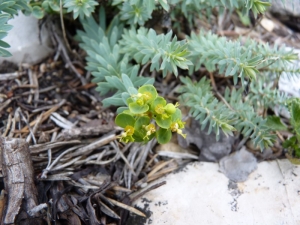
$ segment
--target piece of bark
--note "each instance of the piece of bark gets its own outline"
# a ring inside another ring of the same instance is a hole
[[[5,208],[6,200],[5,192],[6,191],[2,190],[0,196],[0,221],[3,221],[3,216]]]
[[[28,143],[24,139],[10,138],[0,138],[0,146],[2,161],[2,166],[4,183],[5,189],[8,195],[7,202],[6,210],[4,220],[4,224],[30,224],[30,221],[34,218],[30,218],[27,212],[37,205],[37,190],[34,183],[34,176],[32,162],[30,157],[30,153]],[[41,224],[41,220],[36,218],[34,220],[34,224]]]

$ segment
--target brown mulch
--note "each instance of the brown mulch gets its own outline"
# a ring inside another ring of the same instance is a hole
[[[156,142],[152,141],[145,145],[119,143],[118,136],[122,130],[114,125],[115,108],[103,108],[101,102],[103,98],[95,90],[95,84],[91,83],[91,76],[84,68],[84,62],[77,59],[73,60],[67,51],[60,36],[54,35],[58,51],[53,55],[38,65],[27,65],[23,64],[18,68],[9,64],[2,64],[0,79],[0,150],[0,160],[2,183],[2,191],[0,197],[0,220],[8,223],[16,220],[18,224],[101,224],[106,225],[125,224],[130,214],[146,217],[145,213],[133,207],[132,203],[147,192],[164,184],[159,178],[181,167],[187,160],[174,160],[158,156],[154,150]],[[270,32],[259,26],[250,28],[232,29],[231,26],[242,27],[235,15],[231,15],[230,20],[221,20],[217,33],[229,37],[236,38],[244,32],[249,32],[250,36],[255,39],[289,44],[298,48],[296,43],[299,39],[299,34],[292,31],[268,15],[275,24],[275,28]],[[201,21],[201,28],[215,29],[210,23]]]
[[[95,90],[95,86],[84,73],[81,67],[76,68],[84,79],[79,79],[71,69],[65,68],[63,58],[58,57],[57,61],[51,58],[41,64],[33,66],[23,65],[22,69],[4,71],[0,77],[0,97],[2,102],[0,106],[0,126],[2,158],[13,158],[13,162],[8,160],[3,160],[2,175],[8,195],[3,192],[1,202],[3,219],[7,222],[16,220],[18,224],[30,224],[33,220],[35,224],[125,224],[130,212],[144,218],[144,213],[132,207],[132,202],[147,192],[164,184],[155,180],[178,168],[178,163],[171,160],[158,159],[152,149],[156,143],[152,141],[145,145],[133,144],[123,144],[118,141],[118,136],[122,130],[114,125],[115,113],[109,109],[103,108],[101,103],[102,99]],[[26,177],[34,177],[29,187]],[[21,155],[27,151],[27,160],[22,160],[25,156]],[[3,210],[7,204],[6,216]],[[28,174],[17,172],[26,170]],[[26,193],[30,193],[33,197],[28,197]],[[28,158],[29,153],[33,164]],[[15,173],[8,173],[13,169]],[[87,81],[84,85],[81,80]],[[14,179],[17,173],[18,180]]]

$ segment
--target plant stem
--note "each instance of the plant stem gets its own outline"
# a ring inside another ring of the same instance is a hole
[[[72,51],[66,36],[65,26],[64,26],[63,11],[62,4],[62,0],[60,0],[60,16],[61,24],[63,35],[64,40],[66,45],[69,52],[72,53]]]

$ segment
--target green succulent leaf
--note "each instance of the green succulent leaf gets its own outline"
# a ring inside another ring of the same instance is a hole
[[[49,2],[49,6],[50,6],[52,10],[57,12],[60,11],[60,0],[49,0],[51,1],[47,1]]]
[[[134,100],[129,96],[130,97],[126,100],[127,104],[128,106],[129,104],[134,102]]]
[[[133,102],[129,104],[129,110],[134,114],[142,114],[148,111],[149,110],[149,106],[147,104],[143,105],[140,105],[135,102]]]
[[[273,130],[280,130],[285,131],[287,130],[287,126],[282,123],[280,119],[280,117],[276,116],[269,116],[267,117],[266,126],[271,127],[272,127]]]
[[[99,4],[97,1],[93,0],[64,0],[64,7],[67,8],[67,12],[73,12],[73,17],[75,20],[78,16],[82,19],[85,17],[89,17],[94,10],[95,10],[95,6]],[[53,8],[53,7],[51,4],[50,6]],[[54,8],[54,10],[56,9],[58,8]]]
[[[5,57],[9,57],[13,55],[8,51],[2,48],[0,48],[0,56]]]
[[[128,90],[128,94],[131,95],[137,95],[138,94],[138,90],[137,89],[133,87],[130,87],[126,90]],[[127,93],[126,92],[126,94],[127,94]]]
[[[297,140],[296,136],[294,136],[290,138],[283,142],[283,147],[286,148],[291,148],[289,147],[294,148],[296,146]]]
[[[150,98],[149,101],[152,101],[157,98],[158,95],[155,87],[154,86],[149,84],[150,85],[145,85],[141,86],[138,90],[138,92],[142,94],[146,94],[149,95]]]
[[[291,107],[290,106],[291,110],[291,116],[296,127],[299,127],[300,125],[300,101],[293,101]]]
[[[172,72],[176,76],[178,75],[178,71],[177,67],[184,69],[188,69],[188,66],[192,66],[192,64],[188,57],[190,53],[187,49],[187,45],[185,41],[177,41],[176,37],[172,39],[172,30],[166,34],[161,34],[157,35],[153,29],[146,30],[143,26],[139,29],[125,30],[121,40],[119,42],[122,48],[122,51],[127,57],[135,59],[137,63],[144,64],[151,62],[150,71],[156,70],[157,71],[162,70],[164,78],[168,72]]]
[[[7,24],[7,22],[10,18],[11,17],[7,14],[0,14],[0,53],[0,57],[7,57],[11,56],[11,53],[3,48],[5,48],[11,47],[7,44],[7,43],[1,40],[3,38],[9,33],[7,33],[12,27],[12,26]],[[1,8],[1,3],[0,6]]]
[[[117,116],[115,120],[115,123],[119,126],[123,128],[124,128],[129,125],[130,126],[134,127],[136,121],[133,116],[130,115],[123,112],[124,113],[122,113],[118,115]]]
[[[165,109],[164,108],[166,105],[167,104],[165,99],[162,97],[160,96],[158,97],[152,102],[151,107],[152,111],[156,114],[163,114],[165,113]]]
[[[117,110],[117,114],[123,113],[125,111],[129,111],[129,108],[127,107],[119,107]]]
[[[172,122],[172,118],[170,115],[168,118],[164,118],[164,115],[157,115],[155,119],[156,122],[158,126],[160,126],[162,128],[168,129],[170,126]]]
[[[11,47],[10,46],[9,44],[1,40],[0,41],[0,47],[7,48]]]
[[[168,129],[165,129],[161,128],[157,131],[156,136],[157,140],[159,144],[165,144],[169,142],[171,140],[172,136],[172,132]]]
[[[50,9],[49,1],[46,0],[42,2],[41,6],[45,11],[49,12],[51,8]]]
[[[143,1],[135,1],[135,3],[128,2],[124,2],[121,9],[121,20],[123,20],[127,21],[128,24],[135,24],[144,25],[145,22],[150,18],[151,18],[151,11],[146,8],[146,5],[144,5]]]
[[[158,0],[158,1],[160,4],[164,9],[164,10],[169,11],[170,7],[167,1],[168,0]]]
[[[39,19],[43,18],[44,16],[44,12],[42,8],[38,6],[34,6],[32,9],[32,12],[33,16]]]
[[[148,117],[142,116],[137,119],[134,127],[135,131],[133,137],[134,137],[136,141],[140,142],[145,141],[144,137],[146,136],[146,131],[144,127],[145,126],[149,125],[150,123],[150,118]]]
[[[174,122],[182,119],[182,114],[180,109],[176,108],[176,110],[174,114],[172,114],[172,122]]]
[[[300,148],[298,145],[295,149],[295,153],[294,153],[296,158],[300,158]]]

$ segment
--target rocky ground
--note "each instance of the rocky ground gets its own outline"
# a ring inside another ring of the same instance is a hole
[[[283,150],[281,146],[277,146],[262,153],[238,139],[222,137],[217,143],[214,135],[206,135],[195,122],[189,120],[186,131],[189,137],[185,140],[174,136],[172,142],[166,145],[158,145],[154,140],[143,146],[136,144],[121,144],[117,139],[121,129],[114,125],[115,108],[102,108],[102,99],[96,91],[89,72],[85,70],[84,54],[73,39],[69,39],[73,52],[69,51],[61,35],[52,23],[48,23],[42,30],[43,45],[40,46],[40,39],[36,38],[36,44],[31,43],[22,48],[30,51],[21,53],[19,47],[11,51],[18,57],[2,61],[0,68],[0,115],[2,191],[0,198],[0,216],[7,224],[17,220],[19,224],[76,224],[196,224],[204,218],[207,224],[222,224],[223,219],[229,224],[300,224],[299,212],[299,180],[300,172],[298,168],[287,166]],[[246,33],[256,40],[280,44],[300,49],[299,41],[300,37],[298,23],[300,16],[293,12],[274,10],[248,27],[241,24],[236,14],[227,14],[219,20],[218,34],[233,38]],[[156,84],[161,93],[171,93],[166,97],[175,101],[174,89],[179,85],[172,77],[163,82],[158,78]],[[276,198],[283,200],[273,203],[277,206],[272,209],[272,204],[266,204],[258,210],[247,211],[247,199],[254,199],[252,189],[263,192],[251,205],[258,205]],[[265,217],[265,223],[260,223],[257,212],[268,210],[280,217],[278,223],[267,223],[271,217]],[[292,95],[300,96],[299,87],[290,88],[298,82],[287,83],[281,82],[282,91],[287,86]],[[199,28],[213,29],[215,25],[211,22],[199,21]],[[283,182],[278,189],[272,189],[277,183],[267,178],[279,176],[285,173],[289,175],[279,177],[276,182]],[[20,34],[19,27],[15,36],[26,40],[33,40]],[[254,219],[250,221],[242,220],[249,213]],[[240,210],[236,222],[232,221],[237,210]],[[258,164],[260,161],[277,160],[270,163]],[[264,172],[277,170],[276,174],[271,175]],[[285,167],[276,166],[276,162],[280,164],[284,163]],[[205,201],[203,205],[191,204]],[[222,211],[222,203],[228,208]],[[37,52],[46,53],[38,57]],[[264,187],[256,188],[265,182]],[[171,222],[173,217],[178,222]],[[39,49],[36,53],[31,49]],[[52,45],[46,45],[48,40]],[[163,177],[172,173],[168,178]],[[229,154],[238,150],[235,154]],[[285,168],[283,172],[279,168]]]

